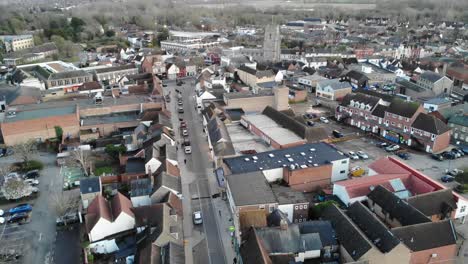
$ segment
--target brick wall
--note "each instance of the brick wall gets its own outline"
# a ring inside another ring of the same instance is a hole
[[[226,104],[227,104],[226,108],[241,108],[246,112],[259,112],[263,111],[266,106],[274,106],[274,96],[261,96],[257,97],[239,98],[231,99],[227,100]]]
[[[180,176],[180,171],[179,167],[174,165],[170,162],[166,161],[166,170],[168,174],[175,176]]]
[[[331,164],[326,165],[315,167],[310,167],[302,169],[294,169],[296,170],[284,169],[283,172],[283,179],[292,189],[300,191],[313,191],[320,187],[326,187],[331,184],[332,168]]]

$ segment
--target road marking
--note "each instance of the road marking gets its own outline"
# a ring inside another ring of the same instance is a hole
[[[40,233],[39,236],[39,241],[41,241],[42,237],[42,233]]]
[[[9,224],[5,223],[4,227],[0,236],[0,242],[2,238],[6,227],[6,226]]]

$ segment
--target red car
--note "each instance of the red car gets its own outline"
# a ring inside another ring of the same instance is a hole
[[[181,121],[183,122],[180,122],[180,127],[182,128],[186,128],[187,126],[186,122],[185,121]]]

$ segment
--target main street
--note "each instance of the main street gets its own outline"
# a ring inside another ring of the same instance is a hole
[[[212,195],[217,193],[216,186],[216,181],[212,172],[213,168],[209,161],[207,156],[209,150],[203,128],[202,120],[195,109],[194,94],[194,79],[185,79],[183,86],[176,86],[174,82],[167,81],[166,94],[170,91],[171,97],[171,101],[168,107],[172,113],[172,122],[176,138],[180,143],[182,138],[180,134],[179,125],[179,118],[183,118],[187,122],[187,126],[192,149],[192,154],[185,154],[183,147],[179,145],[178,155],[181,172],[184,217],[183,221],[186,258],[186,263],[208,263],[212,264],[227,263],[224,247],[220,234],[219,220],[218,215],[214,206]],[[199,226],[194,226],[192,220],[192,213],[195,211],[201,211],[203,220],[203,224]],[[183,114],[178,114],[177,95],[176,89],[180,91],[182,96],[184,112]]]

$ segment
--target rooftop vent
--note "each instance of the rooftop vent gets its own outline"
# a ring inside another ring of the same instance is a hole
[[[260,170],[263,170],[263,167],[259,167]]]
[[[282,161],[280,160],[278,160],[278,163],[282,163]]]
[[[295,169],[295,165],[291,164],[290,167],[291,170],[294,170]]]
[[[310,151],[313,152],[317,149],[314,148],[310,148]]]
[[[303,152],[299,153],[303,156],[307,155]]]
[[[268,156],[272,158],[275,157],[274,154],[270,153]]]
[[[288,161],[293,162],[294,162],[294,159],[292,158],[288,158]]]
[[[318,167],[318,164],[316,163],[313,164],[314,167]]]
[[[289,154],[285,154],[286,159],[287,158],[291,157],[291,155]]]
[[[255,161],[254,159],[253,163],[257,163],[256,159]]]
[[[250,161],[250,159],[248,158],[243,159],[247,162],[248,161]]]
[[[252,159],[254,160],[258,160],[258,157],[257,156],[253,156]]]
[[[300,166],[302,169],[303,167],[303,169],[308,167],[308,166],[304,164]]]

